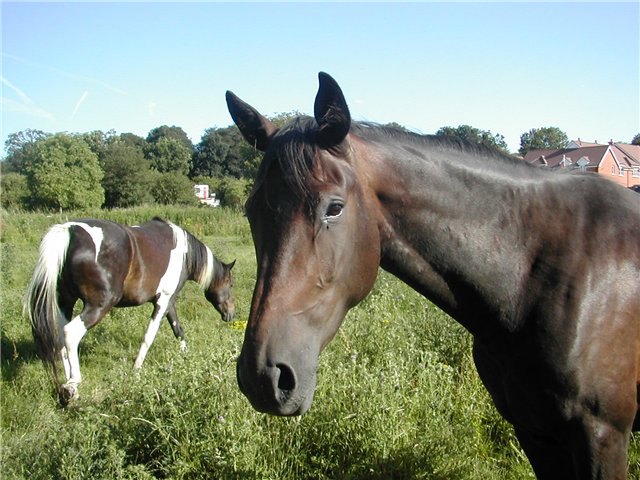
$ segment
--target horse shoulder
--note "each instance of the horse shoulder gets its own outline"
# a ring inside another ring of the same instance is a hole
[[[160,280],[166,272],[169,261],[169,253],[173,247],[173,235],[170,227],[163,222],[151,221],[139,227],[128,227],[128,235],[132,252],[129,270],[125,282],[126,301],[133,305],[137,305],[156,299],[157,291]]]

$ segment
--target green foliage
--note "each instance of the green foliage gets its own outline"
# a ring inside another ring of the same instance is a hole
[[[193,152],[193,144],[181,127],[162,125],[164,126],[157,127],[151,130],[147,136],[146,141],[151,144],[157,143],[164,138],[177,140],[184,145],[189,152]]]
[[[2,448],[0,454],[3,478],[20,479],[229,479],[362,479],[517,480],[534,477],[510,426],[498,416],[472,365],[470,335],[441,311],[391,275],[382,271],[370,296],[350,312],[339,332],[321,356],[315,401],[309,413],[300,418],[275,418],[255,412],[239,391],[235,377],[235,362],[239,353],[255,280],[256,263],[248,224],[242,213],[231,209],[156,205],[130,209],[96,210],[48,215],[18,212],[3,219],[0,242],[0,282],[3,287],[3,307],[0,311],[2,381],[0,395]],[[56,405],[44,370],[36,358],[29,326],[21,311],[22,296],[38,254],[38,241],[51,224],[78,216],[97,216],[134,225],[159,214],[190,230],[225,261],[238,258],[234,273],[238,321],[225,325],[195,285],[188,282],[176,304],[190,346],[183,355],[169,327],[163,323],[141,372],[134,372],[132,366],[151,312],[149,306],[114,310],[82,340],[80,355],[83,377],[80,400],[65,411]],[[640,478],[640,435],[633,434],[629,478]]]
[[[0,178],[0,199],[2,208],[9,209],[22,209],[27,207],[30,198],[26,175],[12,172],[4,174]]]
[[[239,179],[231,177],[225,177],[221,182],[218,188],[219,196],[222,205],[236,209],[243,209],[248,197],[249,181],[245,179]]]
[[[105,133],[99,130],[96,130],[91,132],[74,135],[85,142],[92,152],[96,154],[101,163],[108,147],[117,137],[114,130],[110,130],[109,132]]]
[[[639,133],[635,135],[631,141],[631,144],[634,145],[640,145],[640,133]]]
[[[169,204],[196,205],[198,202],[193,190],[193,182],[184,174],[173,172],[155,174],[155,178],[152,182],[153,186],[152,193],[155,201],[161,204]]]
[[[173,172],[185,175],[189,172],[192,152],[184,143],[177,139],[166,137],[161,137],[157,142],[148,144],[146,151],[146,156],[150,160],[152,168],[157,171],[163,173]]]
[[[502,134],[494,134],[490,131],[484,131],[468,125],[461,125],[457,127],[441,127],[436,133],[437,136],[449,136],[473,143],[481,144],[504,151],[505,153],[509,153],[507,144]]]
[[[39,142],[51,136],[51,134],[38,130],[27,129],[27,130],[9,134],[5,143],[5,148],[7,152],[7,156],[4,162],[3,172],[9,172],[26,173],[26,169],[33,161],[36,155],[37,151],[36,147]]]
[[[101,206],[104,201],[104,192],[101,182],[103,175],[96,154],[92,152],[83,140],[61,133],[38,142],[32,161],[26,170],[28,184],[33,196],[34,205],[39,208],[60,210],[97,207]]]
[[[535,128],[521,135],[520,140],[520,146],[519,153],[524,156],[528,152],[532,150],[543,149],[556,149],[565,148],[568,142],[568,138],[566,134],[557,127],[545,127],[541,128]]]
[[[143,152],[138,148],[128,145],[123,142],[113,142],[103,151],[103,163],[104,177],[102,182],[105,192],[105,206],[110,208],[117,207],[127,207],[144,204],[152,200],[150,192],[151,182],[151,173],[149,161],[145,158]]]
[[[190,176],[208,176],[217,177],[230,176],[238,178],[245,176],[244,166],[246,158],[246,143],[242,138],[238,129],[233,126],[225,128],[211,128],[206,130],[199,144],[196,145],[192,161]]]

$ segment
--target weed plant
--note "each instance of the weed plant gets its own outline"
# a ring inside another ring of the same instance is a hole
[[[1,415],[1,474],[6,479],[400,479],[521,479],[534,477],[510,426],[499,417],[473,367],[470,335],[434,305],[382,270],[370,296],[348,314],[343,327],[321,356],[316,397],[310,412],[299,418],[278,418],[256,413],[238,390],[235,375],[235,362],[241,347],[255,276],[255,258],[248,225],[242,213],[223,209],[152,207],[122,210],[81,212],[74,216],[2,212],[0,279],[3,291],[0,313],[2,366]],[[114,310],[97,326],[87,333],[79,351],[84,380],[80,399],[65,410],[58,407],[43,368],[35,356],[30,329],[21,309],[22,297],[38,253],[38,244],[46,229],[55,223],[78,217],[101,217],[127,224],[138,224],[158,214],[190,230],[227,262],[237,257],[234,291],[238,310],[237,320],[225,325],[192,282],[182,290],[177,306],[187,337],[188,351],[182,354],[168,326],[163,325],[140,373],[131,369],[151,313],[150,306]],[[630,452],[630,478],[640,478],[640,437],[634,435]]]

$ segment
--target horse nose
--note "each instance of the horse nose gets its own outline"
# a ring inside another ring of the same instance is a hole
[[[237,379],[240,390],[248,398],[255,409],[262,412],[278,415],[288,415],[295,414],[298,408],[291,410],[290,400],[296,389],[297,381],[294,369],[286,363],[278,363],[265,366],[258,370],[249,371],[240,357],[237,364]]]

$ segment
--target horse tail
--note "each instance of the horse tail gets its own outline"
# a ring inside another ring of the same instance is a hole
[[[58,383],[58,376],[56,364],[56,355],[61,345],[59,338],[59,323],[64,314],[61,310],[58,300],[58,282],[65,260],[70,241],[69,224],[59,224],[51,227],[42,240],[39,250],[40,254],[24,298],[24,310],[30,321],[37,353],[53,375],[53,379]]]

